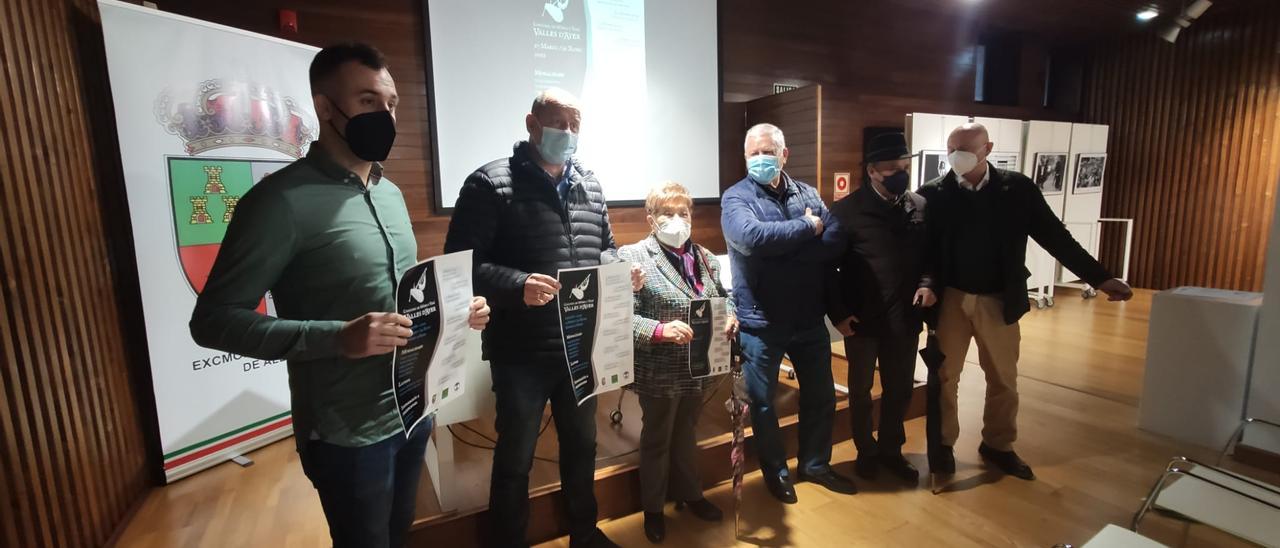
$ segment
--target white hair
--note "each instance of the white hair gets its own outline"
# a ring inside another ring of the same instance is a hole
[[[538,94],[533,101],[530,112],[536,116],[541,114],[547,107],[557,106],[569,108],[575,110],[579,110],[579,99],[569,91],[554,87],[545,89]]]
[[[744,142],[744,150],[749,147],[752,137],[759,137],[768,134],[776,146],[780,149],[786,148],[784,135],[781,129],[774,125],[767,123],[760,123],[751,127],[747,132]]]

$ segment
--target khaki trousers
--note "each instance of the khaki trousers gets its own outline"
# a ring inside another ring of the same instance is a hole
[[[941,382],[940,406],[942,418],[942,444],[953,447],[959,438],[958,387],[971,339],[976,339],[979,355],[979,364],[985,374],[987,383],[982,435],[983,442],[995,450],[1010,451],[1017,436],[1016,420],[1019,400],[1017,389],[1017,363],[1019,358],[1020,332],[1018,324],[1008,325],[1003,320],[1003,300],[998,296],[976,295],[948,287],[941,301],[937,334],[945,360],[939,374]]]

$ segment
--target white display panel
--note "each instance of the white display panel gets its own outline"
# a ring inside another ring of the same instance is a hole
[[[479,166],[510,154],[514,143],[528,137],[524,120],[538,91],[558,86],[580,96],[583,116],[577,157],[598,176],[611,202],[643,200],[651,186],[666,179],[681,182],[696,199],[719,197],[717,3],[670,0],[432,0],[427,3],[439,203],[452,208],[465,178]]]
[[[1072,124],[1067,122],[1030,121],[1026,125],[1026,142],[1022,161],[1024,173],[1042,186],[1042,192],[1050,208],[1059,219],[1063,218],[1066,193],[1071,192],[1067,176],[1069,172]],[[1027,250],[1027,266],[1032,275],[1029,281],[1029,287],[1044,287],[1054,285],[1057,265],[1053,257],[1033,240],[1029,240]],[[1039,168],[1038,164],[1048,164],[1050,171],[1046,176]]]
[[[1023,120],[995,118],[974,117],[973,121],[982,125],[987,128],[990,140],[993,144],[993,149],[989,159],[994,164],[1000,168],[1019,172],[1023,172],[1022,162],[1024,142],[1024,124]]]
[[[1085,124],[1072,124],[1071,139],[1067,170],[1067,184],[1064,199],[1063,220],[1074,237],[1096,258],[1098,254],[1098,220],[1101,216],[1101,210],[1103,191],[1080,193],[1073,191],[1080,154],[1106,153],[1109,127],[1105,125]],[[1064,268],[1059,270],[1059,283],[1067,283],[1080,279]]]

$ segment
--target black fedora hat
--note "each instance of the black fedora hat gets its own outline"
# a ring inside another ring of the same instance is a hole
[[[900,132],[891,132],[877,135],[872,138],[865,150],[864,161],[868,163],[906,159],[913,157],[906,143],[905,135]]]

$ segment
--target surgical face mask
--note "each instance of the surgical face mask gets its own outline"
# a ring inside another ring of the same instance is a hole
[[[344,131],[337,134],[347,143],[349,148],[356,157],[369,162],[381,162],[387,158],[394,142],[396,135],[395,121],[390,111],[384,110],[362,113],[353,117],[349,116],[337,106],[331,97],[329,101],[335,110],[348,120]],[[331,119],[329,123],[337,131]]]
[[[660,242],[672,248],[681,248],[688,240],[691,233],[691,225],[681,217],[674,216],[658,221],[655,235]]]
[[[773,180],[777,177],[780,171],[780,161],[779,157],[771,155],[759,154],[746,159],[749,178],[760,184],[771,184]]]
[[[549,164],[558,165],[566,163],[576,150],[578,135],[572,132],[544,126],[542,130],[541,140],[537,145],[538,152],[542,159]]]
[[[881,184],[888,193],[895,195],[901,195],[907,190],[910,183],[910,177],[908,173],[904,171],[897,171],[891,175],[883,177]]]
[[[978,156],[971,152],[958,150],[951,152],[948,156],[948,162],[954,172],[959,175],[963,176],[974,170],[978,165]]]

